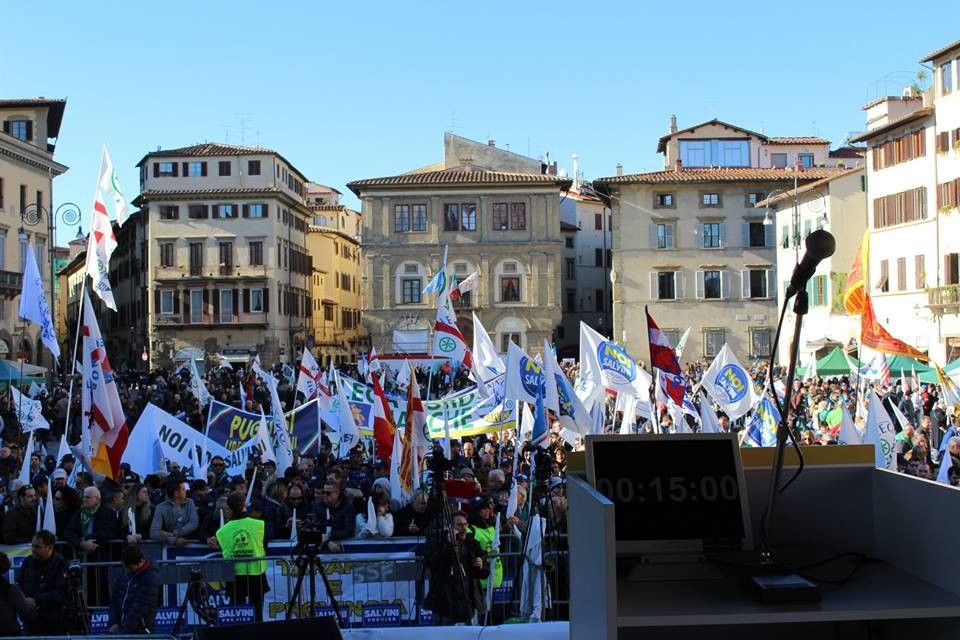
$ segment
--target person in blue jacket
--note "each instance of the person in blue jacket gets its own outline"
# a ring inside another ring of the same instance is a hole
[[[109,632],[126,635],[150,633],[154,631],[156,620],[156,610],[160,586],[159,574],[137,545],[132,544],[123,549],[122,562],[125,570],[118,575],[112,592],[109,622]]]

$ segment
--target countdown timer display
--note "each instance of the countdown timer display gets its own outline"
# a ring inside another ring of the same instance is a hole
[[[616,538],[618,542],[700,540],[705,548],[742,548],[749,543],[749,522],[742,470],[734,434],[677,434],[679,435],[597,436],[587,438],[588,481],[615,505]]]

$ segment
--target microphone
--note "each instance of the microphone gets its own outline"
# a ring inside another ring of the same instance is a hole
[[[824,230],[815,230],[807,236],[805,243],[806,251],[802,259],[796,266],[792,274],[789,285],[786,290],[786,298],[790,298],[806,287],[807,282],[813,275],[819,263],[824,259],[831,256],[835,252],[836,244],[835,238],[828,232]]]

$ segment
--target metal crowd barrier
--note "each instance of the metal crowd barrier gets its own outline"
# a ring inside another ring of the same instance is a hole
[[[418,619],[416,603],[422,602],[429,589],[428,578],[423,575],[422,559],[411,552],[376,554],[364,553],[326,554],[319,556],[342,612],[346,628],[363,626],[365,606],[386,605],[399,606],[401,625],[414,625]],[[163,575],[165,584],[159,607],[178,608],[184,598],[190,570],[198,570],[210,588],[212,605],[230,604],[224,593],[224,565],[232,565],[232,561],[223,559],[218,552],[196,544],[191,547],[195,552],[205,552],[213,557],[164,559],[160,544],[144,544],[143,548]],[[518,583],[522,561],[521,542],[511,535],[503,534],[499,555],[503,566],[503,583],[494,593],[488,620],[491,625],[517,617],[519,610],[520,589]],[[265,599],[264,620],[283,619],[298,576],[293,555],[271,555],[263,558],[267,565],[267,579],[271,589]],[[548,619],[568,620],[569,575],[564,539],[561,551],[545,550],[546,573],[552,605]],[[81,561],[84,591],[89,607],[109,607],[111,586],[121,568],[119,561]],[[321,576],[315,575],[316,605],[321,611],[331,604]],[[307,615],[309,610],[309,583],[305,578],[294,615]],[[420,610],[420,624],[433,624],[430,612]],[[62,551],[67,558],[75,558],[72,549]],[[188,611],[188,621],[197,622],[192,611]]]

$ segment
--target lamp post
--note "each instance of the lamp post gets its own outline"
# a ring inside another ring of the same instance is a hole
[[[58,217],[66,224],[70,226],[79,224],[82,212],[78,205],[71,202],[61,204],[52,212],[38,202],[29,205],[20,212],[21,227],[18,232],[18,238],[22,243],[27,241],[27,235],[25,227],[37,227],[46,217],[48,236],[48,254],[50,297],[52,313],[56,314],[54,259],[54,253],[56,226],[56,221]],[[50,372],[50,388],[52,393],[53,385],[54,366],[52,362]]]

